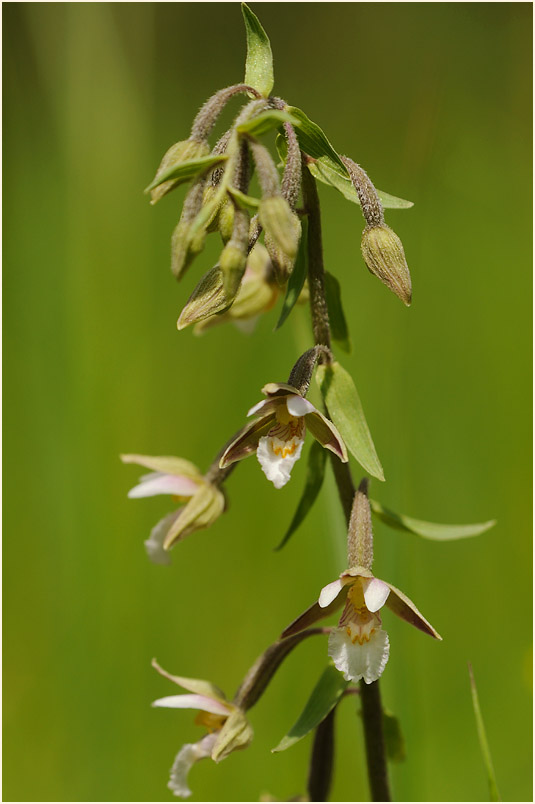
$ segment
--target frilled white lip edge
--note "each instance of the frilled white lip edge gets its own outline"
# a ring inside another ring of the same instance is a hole
[[[191,796],[192,792],[188,786],[187,780],[190,769],[197,762],[203,759],[210,757],[218,735],[216,732],[207,735],[197,743],[183,745],[175,758],[173,765],[170,772],[170,779],[167,786],[173,793],[176,797],[186,798]]]
[[[362,679],[368,684],[374,682],[381,676],[388,660],[390,647],[387,633],[381,629],[372,634],[369,641],[361,645],[357,642],[353,644],[350,637],[344,628],[337,628],[332,631],[329,637],[328,648],[328,654],[332,658],[336,668],[343,673],[345,680],[355,682]]]
[[[292,468],[300,456],[304,441],[295,437],[287,442],[273,436],[263,436],[259,441],[256,454],[262,468],[268,480],[272,481],[276,489],[280,489],[289,481]]]

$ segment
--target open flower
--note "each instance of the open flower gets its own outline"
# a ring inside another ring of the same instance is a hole
[[[224,512],[226,499],[220,489],[205,480],[198,468],[188,461],[181,458],[166,456],[121,455],[123,463],[134,463],[153,470],[148,474],[141,477],[139,484],[132,488],[127,495],[131,498],[139,498],[169,493],[175,501],[187,504],[182,508],[169,514],[157,523],[151,531],[150,538],[144,542],[149,558],[155,563],[166,564],[170,563],[167,551],[178,541],[198,530],[208,527]]]
[[[195,722],[209,731],[198,743],[184,744],[176,756],[170,772],[168,787],[175,795],[184,798],[192,794],[188,786],[187,779],[191,767],[198,761],[205,758],[211,758],[218,763],[233,751],[247,747],[253,738],[253,731],[242,709],[227,701],[223,692],[210,682],[170,675],[153,660],[153,667],[164,677],[192,693],[164,697],[153,702],[153,707],[180,708],[191,708],[199,711]]]
[[[344,571],[339,578],[322,589],[318,602],[314,604],[285,630],[281,637],[286,637],[298,632],[337,610],[345,603],[344,609],[337,628],[332,629],[329,639],[328,652],[338,670],[342,672],[346,680],[354,682],[363,679],[367,685],[378,679],[385,668],[389,655],[389,641],[387,633],[383,630],[379,610],[385,605],[397,615],[425,633],[437,639],[443,639],[418,610],[412,601],[393,585],[374,577],[370,570],[358,566]]]
[[[345,463],[348,459],[345,445],[335,426],[291,385],[283,383],[268,383],[261,391],[268,397],[249,410],[248,415],[255,415],[255,419],[245,427],[224,452],[220,461],[221,469],[256,452],[258,459],[267,478],[279,489],[288,482],[293,466],[300,456],[307,427],[320,444],[335,454]]]

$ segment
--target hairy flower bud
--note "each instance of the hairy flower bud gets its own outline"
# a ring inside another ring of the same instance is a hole
[[[209,153],[209,147],[207,142],[189,139],[187,140],[178,142],[171,146],[164,155],[155,176],[155,180],[169,169],[185,161],[199,158],[205,156]],[[171,179],[155,187],[151,192],[151,204],[155,204],[161,198],[183,182],[179,179]]]
[[[181,330],[190,325],[211,316],[224,311],[229,306],[224,289],[224,275],[221,266],[217,265],[204,275],[192,293],[181,313],[177,323],[177,329]]]
[[[410,274],[406,261],[402,244],[398,236],[385,224],[370,226],[364,230],[361,244],[362,254],[369,271],[376,276],[398,296],[409,307],[411,303],[412,291]]]
[[[292,271],[296,256],[301,234],[301,223],[296,213],[292,211],[287,201],[281,196],[274,196],[262,200],[259,209],[259,220],[265,231],[265,244],[272,260],[277,280],[280,285],[284,285]]]

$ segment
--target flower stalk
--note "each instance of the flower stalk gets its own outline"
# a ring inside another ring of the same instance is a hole
[[[316,345],[327,347],[320,360],[328,362],[331,342],[329,318],[325,290],[320,208],[318,194],[315,181],[304,163],[303,176],[303,193],[305,209],[308,215],[308,274],[313,332]],[[362,712],[369,782],[372,801],[391,801],[388,777],[386,753],[382,724],[383,714],[378,680],[368,684],[362,678],[359,683],[362,703]],[[337,488],[347,523],[351,526],[351,521],[355,488],[348,463],[343,463],[333,454],[332,461]],[[349,544],[350,536],[348,536],[348,551],[350,558],[356,558],[361,551],[367,552],[364,545]],[[368,557],[371,563],[373,552],[369,556],[368,544]]]

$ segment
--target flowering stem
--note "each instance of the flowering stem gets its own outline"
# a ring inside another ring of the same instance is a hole
[[[316,729],[311,756],[307,787],[310,802],[327,802],[332,779],[335,737],[334,730],[334,723],[336,708],[335,706]]]
[[[308,276],[312,322],[315,344],[325,346],[329,348],[331,344],[329,319],[325,293],[320,208],[316,184],[306,165],[306,157],[304,157],[302,177],[303,197],[305,208],[308,214]]]
[[[320,208],[316,184],[306,165],[306,156],[304,156],[303,171],[303,199],[308,218],[308,274],[312,320],[315,344],[330,347],[331,342],[329,319],[325,293]],[[382,722],[383,716],[378,680],[368,685],[362,680],[360,684],[368,773],[371,796],[373,801],[391,801],[390,795]],[[331,455],[333,469],[341,503],[349,526],[354,496],[356,491],[348,463],[342,463],[337,456]]]

